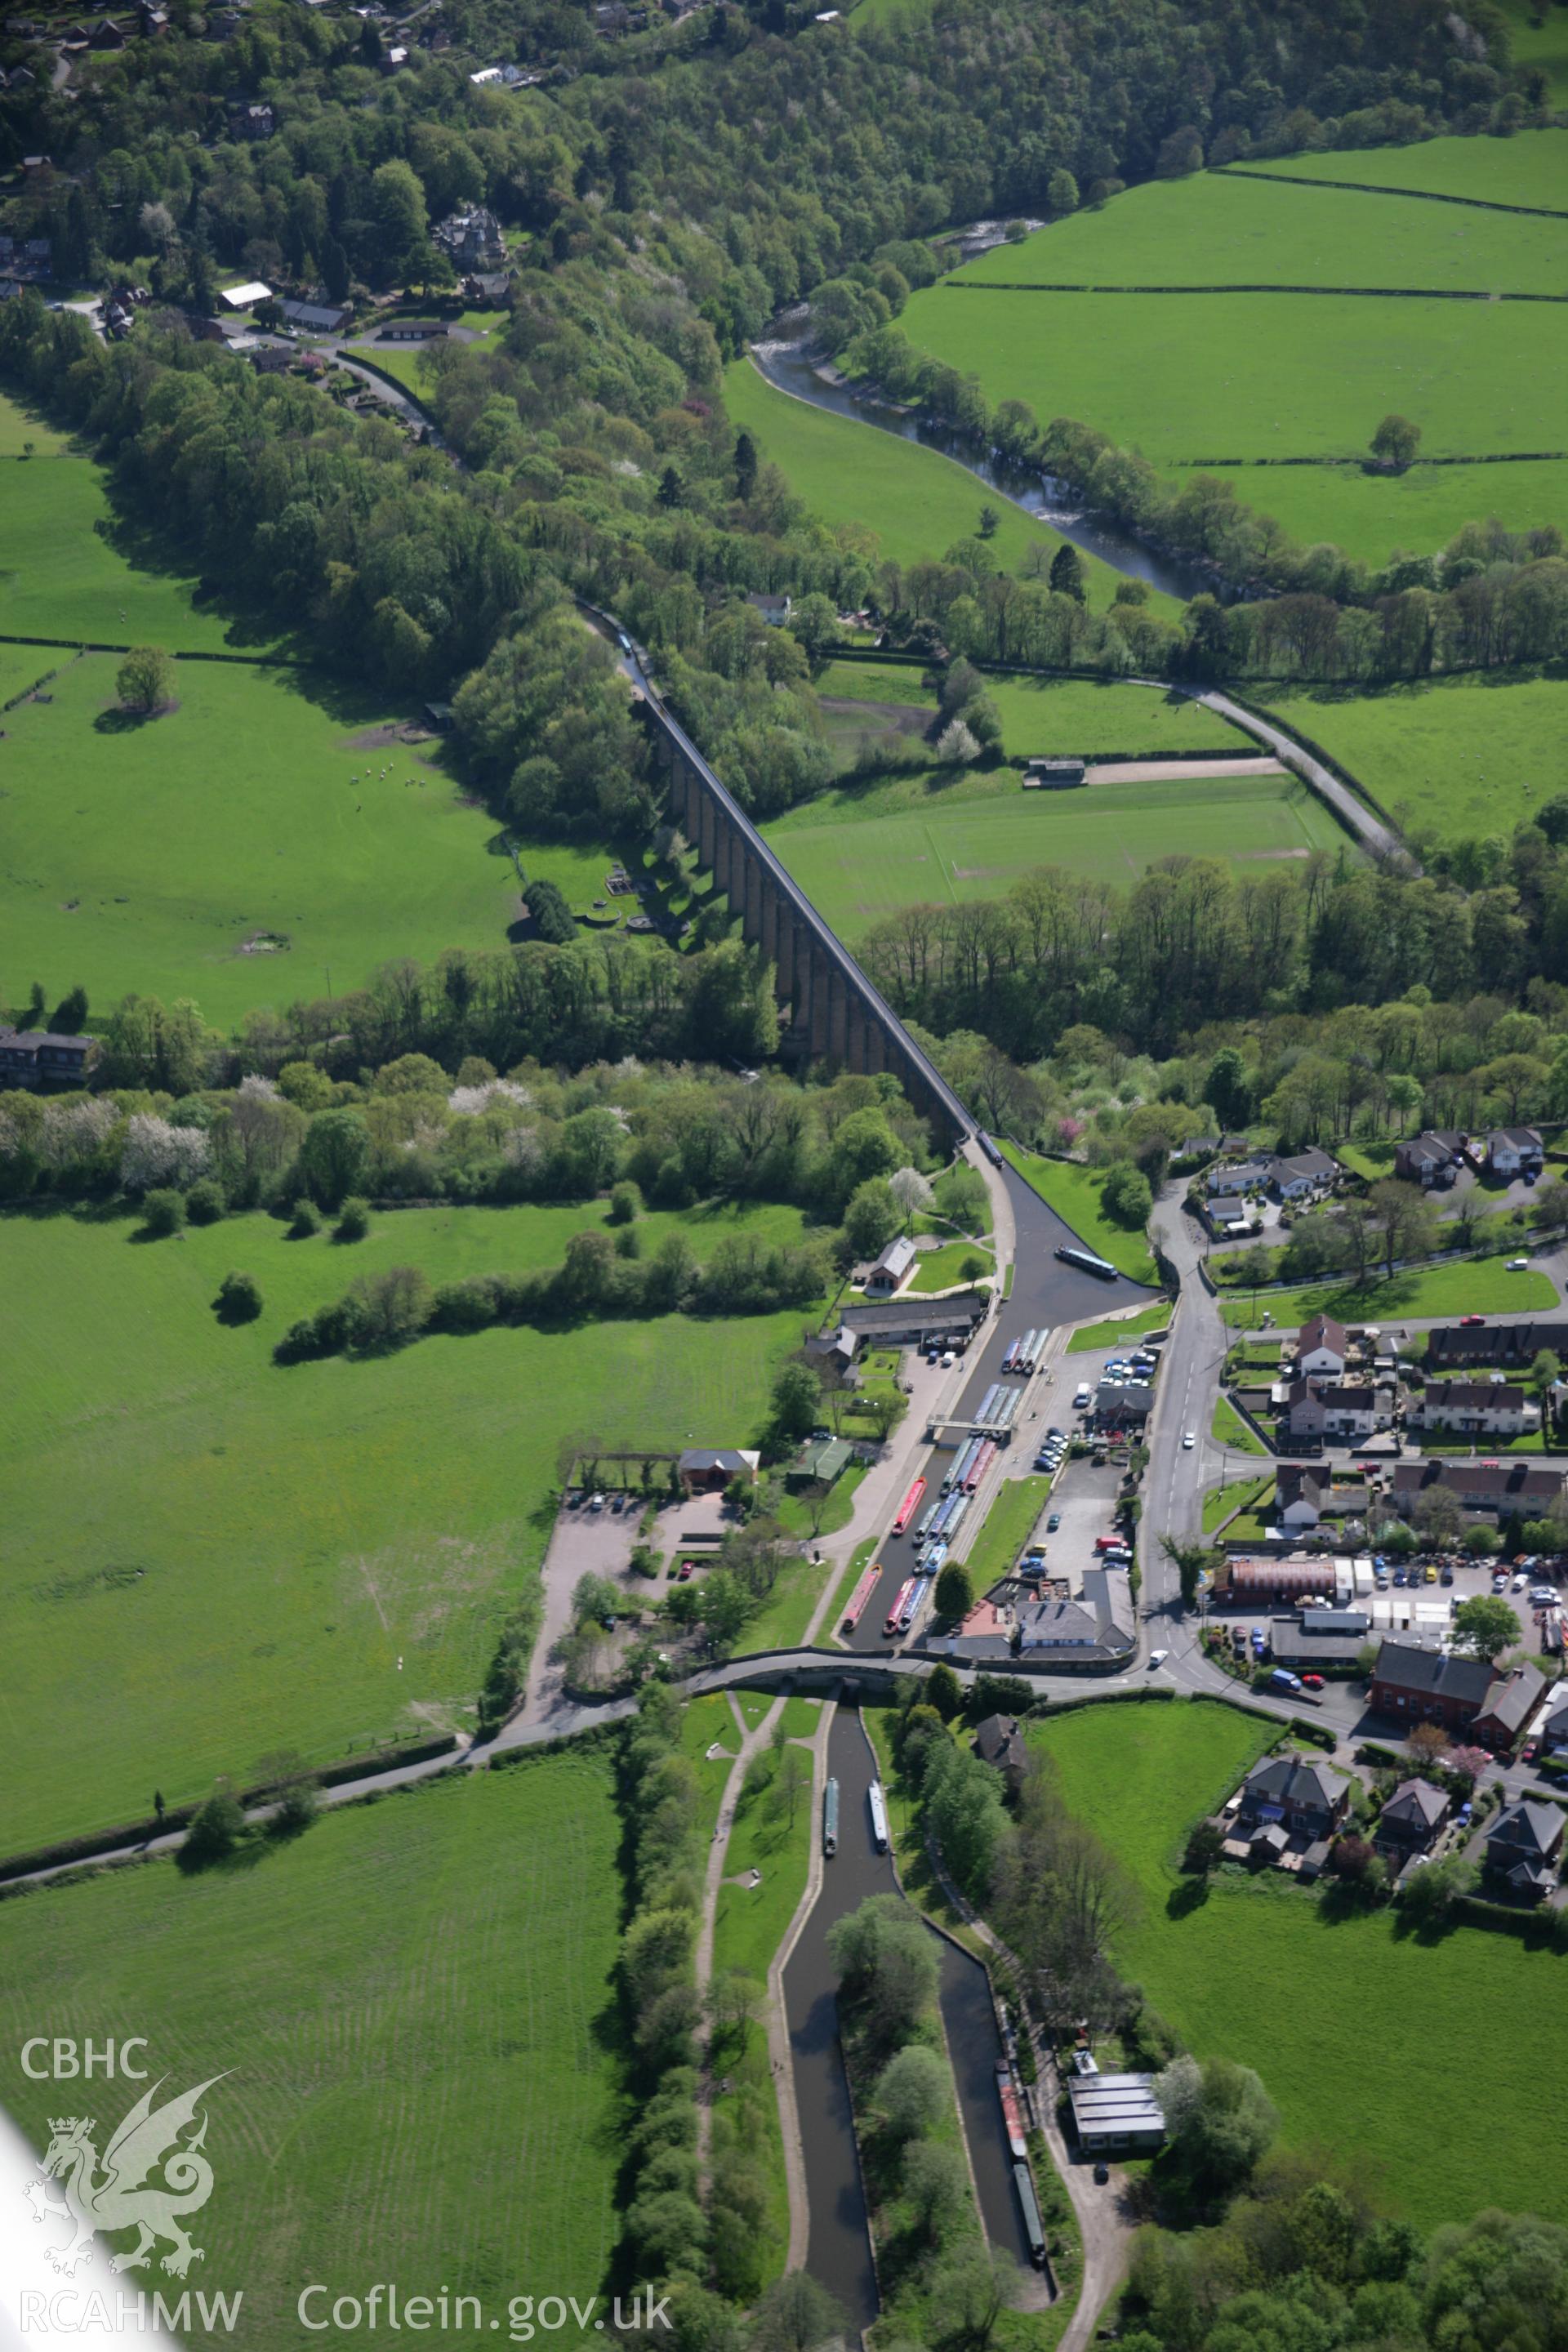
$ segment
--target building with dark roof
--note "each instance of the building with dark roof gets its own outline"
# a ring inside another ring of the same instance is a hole
[[[1021,1785],[1028,1765],[1027,1748],[1017,1719],[995,1714],[982,1720],[975,1728],[972,1743],[973,1752],[986,1763],[998,1769],[1015,1794]]]
[[[1568,1321],[1527,1320],[1510,1323],[1482,1321],[1434,1327],[1427,1334],[1427,1363],[1432,1369],[1441,1370],[1483,1365],[1519,1369],[1529,1366],[1542,1350],[1568,1354]]]
[[[1499,1380],[1473,1381],[1452,1379],[1428,1381],[1420,1398],[1412,1402],[1405,1413],[1406,1427],[1417,1431],[1445,1430],[1459,1435],[1510,1438],[1541,1427],[1541,1406],[1527,1397],[1521,1386]]]
[[[1385,1803],[1374,1827],[1371,1843],[1398,1867],[1415,1854],[1426,1852],[1451,1811],[1452,1801],[1447,1792],[1427,1780],[1413,1778],[1402,1783]]]
[[[1436,1722],[1452,1735],[1468,1734],[1487,1700],[1494,1677],[1491,1666],[1479,1658],[1386,1639],[1381,1644],[1369,1683],[1369,1700],[1373,1710],[1405,1726],[1419,1722]]]
[[[1564,1487],[1563,1473],[1552,1468],[1528,1466],[1523,1457],[1502,1463],[1455,1459],[1395,1462],[1389,1475],[1387,1495],[1394,1508],[1405,1517],[1412,1517],[1421,1495],[1439,1486],[1448,1489],[1467,1511],[1505,1517],[1543,1518],[1561,1499]]]
[[[1320,1762],[1286,1752],[1267,1758],[1249,1773],[1244,1785],[1241,1811],[1244,1822],[1282,1826],[1287,1833],[1314,1839],[1331,1837],[1349,1809],[1351,1780]]]
[[[723,1489],[737,1476],[754,1486],[760,1463],[760,1454],[752,1450],[720,1448],[689,1448],[679,1454],[676,1468],[688,1496]]]
[[[78,1087],[81,1083],[97,1043],[95,1037],[47,1032],[21,1031],[0,1025],[0,1087],[37,1091]]]
[[[1297,1345],[1298,1369],[1302,1373],[1322,1372],[1338,1376],[1343,1372],[1348,1352],[1348,1339],[1344,1326],[1325,1316],[1319,1315],[1310,1318],[1300,1328]]]
[[[291,324],[307,331],[338,334],[347,326],[353,314],[348,305],[321,304],[290,299],[281,301],[279,307],[284,319]]]
[[[862,1344],[964,1347],[990,1310],[991,1299],[988,1294],[971,1291],[937,1299],[910,1293],[890,1301],[857,1303],[842,1309],[839,1328],[854,1334]]]
[[[1525,1662],[1494,1681],[1471,1727],[1473,1739],[1500,1754],[1511,1752],[1535,1712],[1545,1687],[1544,1675],[1534,1666]]]
[[[908,1277],[917,1263],[917,1251],[913,1240],[906,1235],[898,1235],[888,1244],[869,1269],[865,1285],[866,1295],[880,1294],[888,1295],[896,1291]]]
[[[1463,1149],[1463,1137],[1458,1131],[1426,1130],[1416,1138],[1400,1142],[1394,1150],[1394,1176],[1419,1183],[1424,1187],[1451,1183]]]
[[[1564,1814],[1558,1807],[1528,1799],[1502,1808],[1487,1835],[1483,1866],[1488,1876],[1527,1900],[1538,1901],[1556,1889],[1565,1827]]]

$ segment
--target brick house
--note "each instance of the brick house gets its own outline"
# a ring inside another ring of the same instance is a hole
[[[1527,1800],[1503,1807],[1487,1836],[1483,1866],[1488,1877],[1527,1899],[1539,1900],[1556,1889],[1565,1827],[1564,1815],[1558,1807]]]
[[[1415,1854],[1426,1853],[1451,1811],[1452,1801],[1446,1791],[1421,1779],[1410,1779],[1402,1783],[1386,1802],[1373,1830],[1372,1843],[1396,1868]]]
[[[1028,1764],[1027,1749],[1017,1720],[996,1713],[977,1724],[972,1743],[972,1752],[1001,1772],[1011,1792],[1016,1793],[1023,1781]]]
[[[1472,1739],[1497,1753],[1510,1754],[1517,1745],[1528,1723],[1531,1720],[1545,1687],[1544,1677],[1535,1666],[1524,1663],[1494,1682],[1471,1727]]]
[[[742,1449],[690,1448],[679,1454],[677,1466],[681,1484],[688,1496],[722,1491],[737,1477],[754,1486],[760,1465],[760,1454],[755,1451]]]
[[[1343,1820],[1349,1806],[1352,1784],[1348,1779],[1320,1763],[1289,1753],[1267,1758],[1249,1773],[1244,1786],[1241,1811],[1245,1822],[1279,1823],[1292,1834],[1313,1840],[1331,1837]]]
[[[1479,1658],[1426,1649],[1415,1644],[1386,1639],[1382,1643],[1369,1683],[1369,1702],[1373,1711],[1406,1726],[1418,1722],[1436,1722],[1452,1737],[1468,1736],[1487,1701],[1494,1678],[1491,1667]]]

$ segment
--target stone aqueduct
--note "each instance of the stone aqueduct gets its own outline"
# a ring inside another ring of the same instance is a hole
[[[776,995],[801,1058],[827,1062],[861,1074],[892,1073],[915,1107],[951,1147],[961,1146],[975,1127],[962,1103],[787,871],[644,676],[644,709],[668,782],[670,817],[681,829],[742,924],[743,936],[774,970]]]

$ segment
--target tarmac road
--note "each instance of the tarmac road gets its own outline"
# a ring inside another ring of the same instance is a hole
[[[1156,1294],[1121,1276],[1108,1282],[1063,1264],[1054,1255],[1058,1247],[1080,1243],[1079,1238],[1008,1165],[998,1171],[1012,1207],[1017,1234],[1013,1294],[981,1328],[965,1360],[969,1375],[951,1412],[958,1420],[972,1416],[988,1387],[1001,1377],[1001,1361],[1010,1344],[1030,1328],[1072,1323],[1144,1304]],[[916,1572],[912,1531],[899,1538],[886,1538],[877,1555],[884,1571],[852,1637],[851,1647],[858,1652],[883,1651],[891,1646],[883,1630],[888,1610],[902,1581]],[[933,1499],[952,1456],[949,1448],[933,1449],[917,1467],[928,1483],[928,1499]],[[1070,1385],[1063,1389],[1064,1372],[1058,1370],[1055,1386],[1045,1392],[1052,1404],[1049,1417],[1067,1428],[1070,1415]],[[1043,1424],[1027,1423],[1013,1440],[1016,1446],[1030,1444]]]

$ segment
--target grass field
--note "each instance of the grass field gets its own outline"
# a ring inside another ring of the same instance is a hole
[[[994,1260],[991,1252],[968,1240],[943,1244],[922,1254],[907,1286],[910,1292],[927,1295],[954,1287],[975,1277],[967,1269],[979,1263],[986,1274],[994,1272]]]
[[[763,830],[771,844],[832,928],[852,941],[878,919],[913,903],[952,904],[998,897],[1029,867],[1049,864],[1122,885],[1137,879],[1154,859],[1175,853],[1227,858],[1249,866],[1348,847],[1347,837],[1310,788],[1287,776],[1225,776],[1099,785],[1071,793],[1025,794],[1012,778],[947,769],[898,780],[868,792],[842,789],[804,805]]]
[[[1068,414],[1140,448],[1180,487],[1184,467],[1212,459],[1244,460],[1224,477],[1240,499],[1274,518],[1304,544],[1326,539],[1376,564],[1396,547],[1436,551],[1464,521],[1495,514],[1511,529],[1568,519],[1568,462],[1416,467],[1398,479],[1363,474],[1357,464],[1286,467],[1257,461],[1303,457],[1361,459],[1378,416],[1395,404],[1422,425],[1424,457],[1558,450],[1565,445],[1557,405],[1540,394],[1568,355],[1568,312],[1563,306],[1375,299],[1326,293],[984,293],[986,285],[1040,282],[1129,288],[1249,284],[1562,293],[1568,283],[1568,222],[1429,203],[1422,195],[1291,185],[1297,174],[1563,206],[1568,133],[1552,130],[1503,140],[1443,139],[1411,147],[1279,159],[1280,185],[1219,173],[1142,186],[985,256],[910,301],[902,322],[912,342],[979,376],[992,398],[1024,397],[1041,417]]]
[[[1068,1803],[1112,1845],[1143,1890],[1143,1917],[1123,1940],[1118,1960],[1200,2056],[1219,2052],[1257,2068],[1281,2115],[1283,2138],[1301,2148],[1321,2145],[1356,2161],[1387,2204],[1426,2228],[1490,2204],[1555,2211],[1568,2197],[1568,2138],[1537,2086],[1568,2068],[1568,2013],[1562,1998],[1564,1959],[1508,1936],[1459,1927],[1434,1944],[1399,1933],[1396,1915],[1383,1911],[1331,1923],[1310,1893],[1268,1878],[1248,1882],[1224,1873],[1195,1908],[1179,1903],[1175,1863],[1189,1825],[1235,1785],[1260,1750],[1263,1727],[1222,1706],[1094,1706],[1029,1728],[1028,1738],[1056,1757]],[[1496,2128],[1479,2135],[1465,2101],[1433,2097],[1434,2084],[1484,2080],[1495,2105]],[[1419,2035],[1420,2063],[1412,2063],[1412,2034]]]
[[[733,425],[752,431],[763,458],[779,466],[797,497],[836,530],[845,526],[875,534],[879,557],[908,562],[942,556],[956,541],[973,536],[982,505],[992,504],[1003,518],[990,546],[1001,568],[1021,572],[1031,546],[1043,550],[1047,562],[1064,542],[1055,531],[994,495],[956,461],[870,425],[826,413],[776,389],[744,358],[732,362],[725,374],[725,406]],[[1089,601],[1097,607],[1110,604],[1120,575],[1097,559],[1083,558]],[[1155,608],[1166,601],[1152,595]]]
[[[626,2126],[617,2084],[615,1980],[620,1893],[612,1759],[604,1750],[548,1758],[328,1814],[299,1841],[190,1880],[164,1861],[0,1905],[0,2014],[7,2028],[5,2105],[40,2147],[61,2102],[58,2085],[28,2081],[13,2053],[42,2016],[63,2035],[148,2037],[145,2063],[175,2092],[227,2072],[205,2100],[216,2189],[193,2233],[206,2255],[186,2284],[245,2293],[239,2325],[225,2340],[247,2352],[302,2342],[295,2299],[309,2282],[363,2296],[371,2281],[400,2280],[405,2296],[442,2287],[482,2297],[483,2322],[443,2334],[458,2352],[494,2343],[510,2295],[600,2292],[618,2229],[613,2201]],[[131,2102],[129,2086],[97,2084],[93,2111],[112,2125]],[[551,2338],[563,2346],[594,2343],[592,2326]]]
[[[1148,1331],[1162,1328],[1169,1323],[1173,1311],[1173,1302],[1163,1299],[1154,1305],[1129,1317],[1086,1325],[1075,1329],[1068,1341],[1068,1352],[1087,1352],[1118,1345],[1124,1340]]]
[[[1041,416],[1072,415],[1142,451],[1155,465],[1204,459],[1362,455],[1381,416],[1394,404],[1422,425],[1426,456],[1547,451],[1564,446],[1560,401],[1548,389],[1568,368],[1568,305],[1472,304],[1422,298],[1385,304],[1354,296],[958,293],[944,283],[913,295],[902,319],[910,342],[958,369],[976,372],[990,399],[1022,398]]]
[[[557,1445],[568,1435],[654,1445],[750,1439],[778,1364],[799,1339],[799,1314],[697,1323],[677,1318],[547,1334],[521,1328],[424,1340],[399,1356],[276,1367],[269,1351],[288,1323],[380,1266],[419,1265],[435,1279],[559,1261],[565,1234],[594,1223],[595,1212],[460,1209],[378,1215],[366,1244],[289,1243],[280,1223],[252,1216],[142,1245],[127,1223],[14,1218],[5,1225],[8,1411],[0,1452],[7,1515],[0,1582],[0,1650],[28,1664],[7,1685],[5,1849],[140,1817],[159,1788],[171,1803],[197,1795],[220,1770],[248,1778],[260,1757],[294,1746],[320,1763],[384,1738],[466,1723],[502,1616],[530,1584],[549,1533]],[[223,1273],[237,1265],[256,1275],[267,1305],[256,1325],[220,1327],[210,1304]],[[684,1224],[702,1250],[733,1224],[697,1214]],[[766,1210],[762,1232],[792,1228],[794,1212]]]
[[[463,798],[434,744],[364,749],[362,738],[400,714],[300,672],[195,663],[175,667],[176,709],[144,723],[121,723],[114,711],[114,656],[71,657],[48,689],[52,701],[25,703],[5,716],[7,795],[0,810],[0,916],[15,980],[41,979],[52,1001],[79,981],[99,1011],[127,991],[195,999],[209,1019],[226,1024],[251,1007],[360,986],[389,954],[430,961],[449,946],[501,947],[519,899],[511,857],[486,852],[498,839],[494,820]],[[556,846],[523,850],[526,870],[549,875],[574,898],[602,887],[607,855]],[[245,943],[264,933],[289,940],[283,952],[245,952]]]
[[[1268,1449],[1225,1396],[1216,1399],[1211,1425],[1213,1440],[1223,1447],[1249,1455],[1263,1456]]]
[[[1296,1327],[1318,1312],[1354,1323],[1379,1322],[1400,1317],[1434,1318],[1468,1313],[1528,1311],[1555,1307],[1559,1297],[1551,1278],[1536,1267],[1510,1273],[1503,1258],[1462,1261],[1394,1276],[1359,1292],[1349,1285],[1305,1286],[1292,1290],[1221,1295],[1221,1310],[1226,1323],[1240,1328],[1257,1328],[1266,1311],[1281,1329]]]
[[[1568,527],[1568,462],[1527,460],[1504,464],[1417,465],[1400,477],[1366,473],[1357,464],[1303,467],[1248,465],[1226,468],[1224,477],[1239,500],[1275,520],[1301,543],[1331,542],[1375,567],[1385,563],[1394,550],[1436,554],[1466,522],[1495,518],[1510,530],[1523,530],[1549,521]],[[1170,476],[1178,488],[1192,478],[1190,469]]]
[[[1563,292],[1568,273],[1568,220],[1534,219],[1457,206],[1436,206],[1418,196],[1319,190],[1282,181],[1273,185],[1221,173],[1133,186],[1100,209],[1087,209],[1037,232],[1021,244],[995,248],[958,271],[950,283],[962,286],[1061,284],[1108,287],[1273,286]],[[1366,155],[1310,158],[1342,165],[1339,177],[1359,181]],[[1301,161],[1293,157],[1279,168],[1294,174]],[[1565,168],[1558,162],[1557,183],[1560,202]],[[1484,143],[1447,141],[1447,147]]]
[[[1032,1474],[1005,1481],[999,1488],[966,1559],[977,1597],[1011,1569],[1047,1506],[1053,1482],[1047,1475]]]
[[[1183,696],[1121,681],[991,676],[984,683],[1004,722],[1003,751],[1010,761],[1058,752],[1093,759],[1152,752],[1166,757],[1251,748],[1241,732],[1205,706]],[[814,683],[823,698],[911,706],[935,716],[936,696],[922,688],[922,671],[913,666],[840,660],[828,663]]]
[[[1274,1492],[1274,1476],[1271,1471],[1267,1476],[1244,1478],[1213,1489],[1204,1497],[1202,1521],[1204,1534],[1212,1536],[1234,1513],[1245,1509],[1250,1512]]]
[[[1331,753],[1403,824],[1448,839],[1508,834],[1564,787],[1561,749],[1568,725],[1568,672],[1555,675],[1480,674],[1358,694],[1301,688],[1265,689],[1268,709],[1285,725],[1303,730]]]
[[[1464,197],[1497,204],[1527,205],[1568,214],[1568,131],[1548,129],[1521,131],[1507,138],[1445,136],[1408,145],[1287,156],[1243,167],[1247,171]],[[1537,63],[1521,45],[1531,42],[1531,0],[1498,0],[1502,14],[1509,18],[1516,59]],[[1568,68],[1568,16],[1551,0],[1540,9],[1548,23],[1537,38],[1544,47],[1555,33],[1554,56]]]
[[[1568,24],[1560,9],[1542,0],[1498,0],[1498,4],[1510,26],[1512,58],[1516,64],[1542,68],[1548,77],[1548,103],[1558,112],[1568,110]],[[1556,193],[1541,200],[1562,205],[1560,178],[1554,184]],[[1516,134],[1521,142],[1538,134]],[[1561,140],[1562,132],[1542,134]]]
[[[38,415],[34,415],[6,394],[0,393],[0,458],[22,458],[28,444],[37,457],[55,457],[67,453],[71,446],[68,436]]]
[[[217,609],[202,609],[195,601],[198,583],[191,572],[167,569],[144,535],[114,521],[100,468],[86,457],[60,455],[6,466],[0,478],[6,526],[0,545],[0,633],[124,644],[157,644],[171,651],[260,650]],[[21,433],[35,436],[44,429],[17,420],[17,413],[0,403],[0,427],[7,440]]]
[[[1144,1234],[1111,1222],[1102,1212],[1100,1201],[1106,1173],[1071,1162],[1029,1155],[1005,1142],[1001,1148],[1016,1172],[1064,1219],[1089,1249],[1119,1267],[1120,1272],[1139,1283],[1153,1283],[1158,1276]]]

